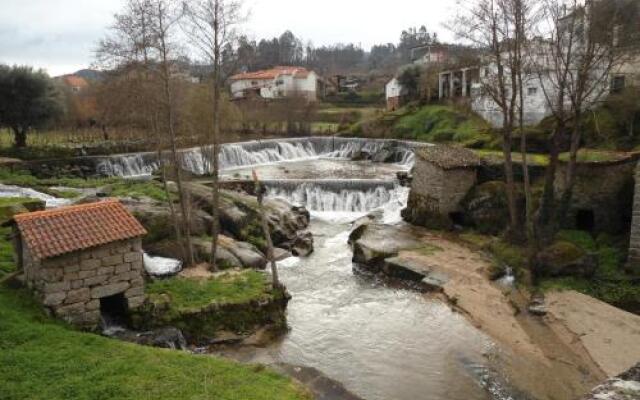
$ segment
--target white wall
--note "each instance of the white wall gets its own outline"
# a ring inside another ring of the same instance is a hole
[[[386,93],[386,97],[387,99],[397,97],[399,97],[405,94],[406,92],[405,90],[399,82],[397,78],[393,78],[390,82],[387,83],[385,91]]]

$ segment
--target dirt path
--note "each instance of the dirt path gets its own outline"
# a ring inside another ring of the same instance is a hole
[[[436,234],[421,231],[420,240],[440,249],[430,253],[418,251],[402,251],[400,256],[423,265],[427,269],[450,277],[443,288],[445,297],[476,326],[491,336],[504,350],[495,356],[500,370],[505,372],[511,384],[538,399],[576,399],[603,381],[607,377],[622,372],[640,359],[640,355],[628,353],[629,342],[635,340],[636,347],[640,352],[640,329],[635,328],[640,317],[631,315],[618,324],[620,317],[607,305],[586,296],[571,294],[551,295],[550,317],[543,318],[530,315],[526,310],[528,294],[499,287],[487,278],[491,262],[485,255]],[[580,336],[585,332],[590,332],[585,336]]]

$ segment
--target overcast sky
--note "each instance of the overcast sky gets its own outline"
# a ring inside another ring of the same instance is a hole
[[[450,35],[441,23],[448,21],[454,13],[455,2],[451,0],[396,0],[391,2],[375,0],[244,0],[251,15],[243,29],[250,37],[257,38],[278,36],[288,28],[298,37],[317,46],[339,42],[360,44],[366,49],[377,43],[397,42],[401,31],[410,26],[426,25],[430,31],[437,31],[441,38],[450,39]],[[97,42],[105,33],[112,20],[113,14],[121,9],[125,0],[0,0],[0,63],[13,64],[25,64],[45,69],[53,76],[76,71],[89,66],[93,60],[93,51]]]

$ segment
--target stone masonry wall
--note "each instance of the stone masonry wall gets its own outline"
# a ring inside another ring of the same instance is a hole
[[[441,169],[419,157],[416,157],[411,188],[411,192],[420,196],[433,198],[439,201],[441,197],[441,193],[444,185],[444,171]]]
[[[44,305],[52,310],[54,314],[70,323],[86,328],[96,328],[100,322],[100,299],[122,293],[127,300],[129,309],[136,309],[144,303],[143,256],[140,237],[132,240],[118,242],[41,261],[33,261],[27,248],[23,249],[24,270],[27,283],[37,294]]]
[[[434,229],[448,229],[453,225],[449,217],[450,213],[459,211],[460,202],[464,199],[468,192],[476,183],[476,172],[472,169],[461,169],[445,170],[417,157],[413,175],[413,180],[407,208],[402,213],[403,218],[412,224]]]
[[[457,169],[453,170],[448,170],[444,172],[443,188],[442,189],[440,201],[440,212],[447,215],[450,213],[460,211],[460,205],[462,201],[467,195],[471,189],[475,186],[477,179],[477,175],[475,169]]]
[[[635,175],[635,195],[634,197],[631,230],[630,235],[630,244],[628,258],[628,263],[634,267],[640,266],[640,164],[637,165]]]
[[[636,161],[615,163],[581,163],[576,166],[576,179],[571,203],[566,222],[565,228],[574,229],[578,210],[592,211],[594,218],[594,231],[615,234],[626,233],[629,228],[633,198],[633,179],[636,167]],[[566,165],[561,165],[558,170],[555,186],[558,193],[563,193],[565,184]]]

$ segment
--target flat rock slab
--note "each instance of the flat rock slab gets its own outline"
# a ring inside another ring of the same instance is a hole
[[[596,299],[574,291],[550,292],[546,297],[548,308],[548,318],[553,328],[555,322],[559,322],[572,333],[570,340],[578,340],[582,345],[596,364],[610,377],[617,376],[635,365],[640,359],[640,316],[626,312]]]
[[[418,259],[409,257],[398,256],[385,259],[384,273],[391,277],[421,283],[427,290],[442,290],[450,278],[447,274],[435,270],[427,263]]]
[[[360,397],[348,391],[343,384],[329,378],[318,370],[310,367],[297,366],[281,363],[272,366],[277,370],[297,380],[307,387],[313,393],[315,400],[365,400]]]
[[[401,226],[366,225],[359,228],[358,237],[353,237],[354,262],[366,265],[369,267],[380,267],[386,258],[397,256],[403,250],[417,249],[425,245],[411,230]]]

